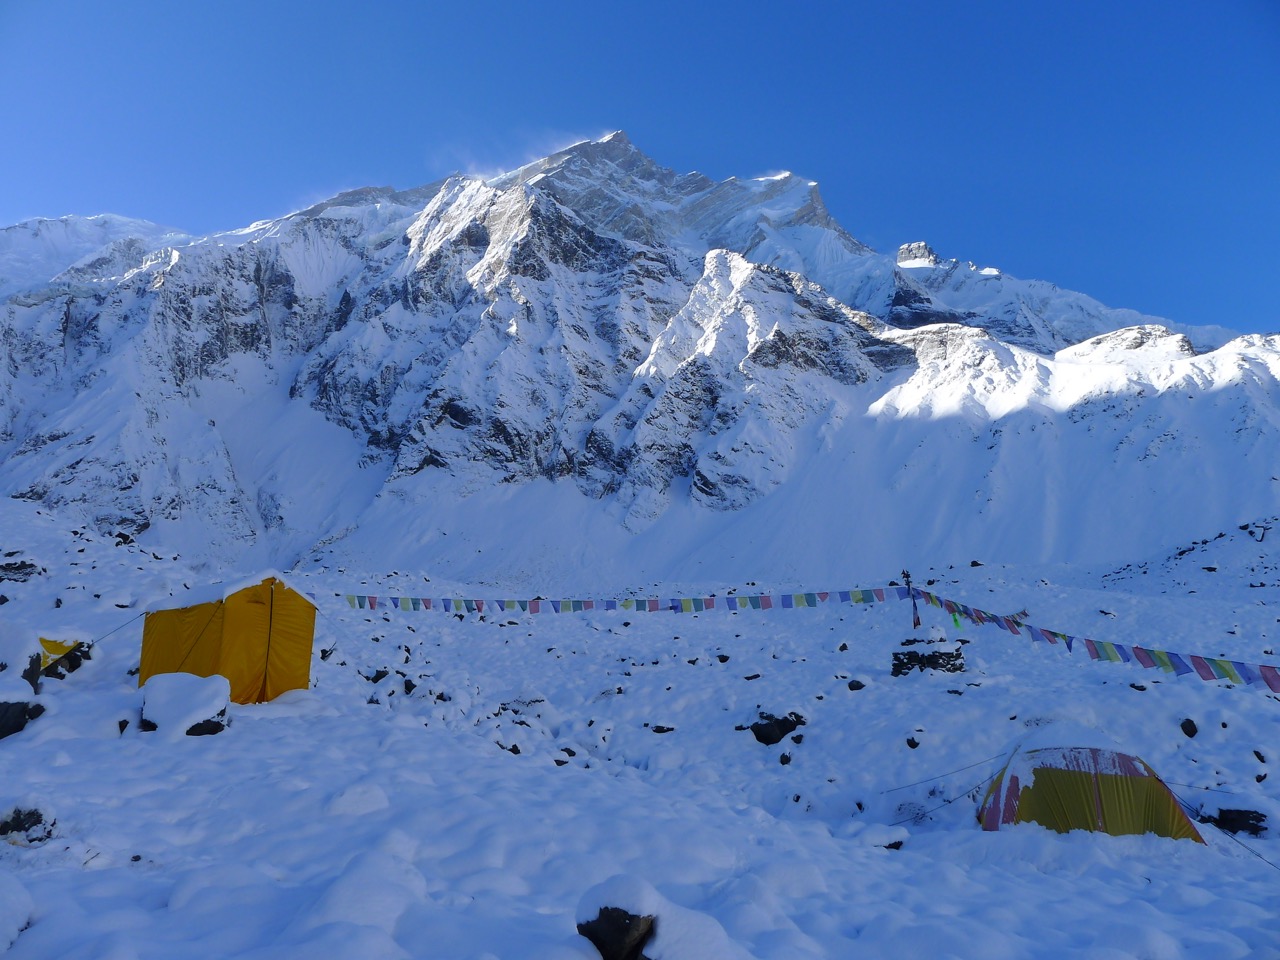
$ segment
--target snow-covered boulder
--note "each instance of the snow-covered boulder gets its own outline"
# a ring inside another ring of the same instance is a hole
[[[230,722],[226,712],[230,701],[230,685],[227,679],[219,675],[204,678],[183,672],[151,676],[144,688],[144,702],[142,710],[141,729],[148,731],[160,730],[172,737],[183,735],[197,736],[215,734],[222,731]]]
[[[722,960],[750,960],[751,955],[731,939],[718,921],[707,915],[678,905],[665,898],[651,884],[634,876],[617,875],[587,891],[580,900],[576,913],[577,930],[585,936],[601,918],[617,917],[619,913],[630,915],[642,921],[632,926],[652,931],[652,935],[633,944],[633,952],[610,955],[635,960],[705,960],[713,957]]]

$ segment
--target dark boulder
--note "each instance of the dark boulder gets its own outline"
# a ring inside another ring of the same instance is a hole
[[[778,743],[798,727],[806,724],[806,719],[800,714],[792,712],[783,717],[778,717],[766,712],[761,712],[759,721],[751,724],[750,729],[757,741],[765,745],[773,745]]]
[[[0,820],[0,837],[17,835],[28,844],[40,843],[51,838],[56,821],[45,821],[45,817],[39,810],[31,809],[14,808],[8,816]]]
[[[19,702],[0,702],[0,740],[24,729],[28,722],[40,716],[44,711],[44,707],[37,703]]]
[[[1203,811],[1197,819],[1202,823],[1210,823],[1231,834],[1245,833],[1253,837],[1261,836],[1266,830],[1266,816],[1262,812],[1245,809],[1234,809],[1222,808],[1215,814],[1208,814]]]
[[[652,916],[638,916],[616,907],[605,906],[600,909],[596,917],[589,921],[577,924],[578,933],[590,941],[600,953],[602,960],[647,960],[642,951],[656,929],[656,918]]]

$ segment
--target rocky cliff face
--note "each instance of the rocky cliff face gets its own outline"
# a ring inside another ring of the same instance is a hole
[[[1225,376],[1249,376],[1272,398],[1276,343],[1259,338],[1237,344],[1232,374],[1154,321],[1042,283],[939,258],[922,242],[889,257],[867,249],[831,219],[814,184],[792,175],[721,183],[664,169],[616,133],[488,181],[458,177],[409,191],[375,188],[351,192],[290,216],[200,240],[122,218],[31,222],[1,232],[0,486],[5,494],[70,512],[120,537],[204,541],[221,556],[257,546],[281,563],[360,525],[363,512],[379,499],[468,494],[546,481],[571,486],[631,532],[650,529],[676,502],[715,512],[741,512],[808,471],[830,469],[830,438],[900,420],[961,412],[966,428],[991,439],[972,496],[996,495],[1002,418],[1010,411],[1055,410],[1085,417],[1100,397],[1121,393],[1136,405],[1190,381],[1199,396]],[[1094,386],[1071,394],[1081,368]]]

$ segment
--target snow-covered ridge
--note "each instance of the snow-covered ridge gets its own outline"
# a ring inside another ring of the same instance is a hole
[[[789,174],[722,182],[661,167],[618,132],[488,180],[458,176],[413,190],[357,189],[288,216],[202,239],[115,217],[32,222],[0,232],[0,263],[10,296],[0,301],[0,490],[125,537],[284,567],[340,549],[447,558],[483,577],[521,577],[565,561],[604,578],[711,562],[705,542],[730,543],[744,576],[805,569],[810,550],[844,550],[855,525],[868,563],[983,550],[1036,559],[1107,558],[1277,511],[1270,464],[1280,458],[1276,337],[1234,338],[1107,308],[1084,295],[940,257],[921,242],[888,256],[866,248],[831,218],[813,181]],[[539,535],[512,545],[505,530],[534,523]],[[1083,485],[1071,478],[1083,462],[1105,482]],[[567,526],[533,518],[549,511],[575,517]]]

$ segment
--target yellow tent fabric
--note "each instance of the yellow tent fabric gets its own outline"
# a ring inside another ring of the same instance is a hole
[[[1034,822],[1059,832],[1081,829],[1115,835],[1152,833],[1169,837],[1204,842],[1170,790],[1143,760],[1118,752],[1096,748],[1062,747],[1016,752],[990,786],[977,816],[987,831],[1012,823]]]
[[[232,700],[239,703],[268,702],[287,690],[308,688],[316,611],[311,601],[273,576],[246,587],[219,599],[181,608],[149,612],[145,618],[139,678],[140,686],[157,673],[184,672],[202,676],[220,675],[229,679]]]
[[[40,637],[39,642],[42,648],[41,657],[41,670],[47,669],[52,664],[81,645],[79,641],[63,642]]]

